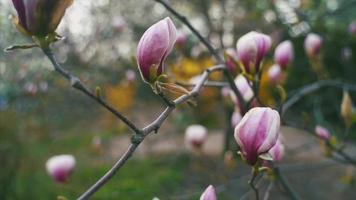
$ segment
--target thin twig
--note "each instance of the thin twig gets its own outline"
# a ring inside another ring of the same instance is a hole
[[[273,166],[273,164],[272,163],[272,168],[275,176],[279,182],[280,182],[285,191],[292,200],[297,200],[301,199],[293,189],[290,185],[287,180],[284,176],[280,171],[280,170],[277,166]]]
[[[258,174],[258,167],[254,166],[253,168],[252,166],[252,176],[250,181],[248,181],[249,184],[253,190],[255,194],[256,200],[259,200],[259,192],[257,186],[256,187],[254,182]]]
[[[305,96],[325,87],[335,87],[348,90],[355,91],[356,91],[356,85],[350,84],[335,80],[323,80],[310,84],[309,84],[305,86],[298,90],[295,94],[288,98],[288,100],[284,102],[281,114],[282,117],[289,108],[290,108],[301,99]]]
[[[93,185],[84,193],[77,199],[79,200],[84,200],[89,199],[89,197],[93,195],[99,189],[109,180],[113,177],[133,154],[138,146],[140,144],[138,143],[132,143],[127,150],[121,157],[113,166],[110,170],[106,172],[104,176],[103,176]]]
[[[97,96],[93,93],[81,82],[79,78],[76,77],[62,67],[57,60],[53,53],[51,49],[47,48],[49,49],[43,49],[44,54],[47,56],[53,65],[56,71],[59,73],[69,81],[72,87],[80,91],[104,107],[112,113],[121,120],[132,130],[136,133],[139,133],[140,131],[133,123],[122,114],[110,105],[100,97]]]
[[[267,187],[264,195],[263,200],[268,200],[270,195],[270,191],[272,190],[273,186],[274,185],[272,181],[271,181]]]

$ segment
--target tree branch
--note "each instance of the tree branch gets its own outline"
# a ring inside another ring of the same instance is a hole
[[[80,91],[104,107],[112,113],[126,124],[130,129],[136,133],[139,133],[140,131],[133,123],[122,114],[110,105],[100,97],[97,96],[91,92],[90,91],[80,80],[80,79],[73,75],[69,72],[64,69],[59,63],[53,53],[51,49],[47,48],[49,49],[42,49],[44,53],[49,59],[53,65],[56,71],[69,81],[72,87]]]
[[[356,91],[356,85],[346,83],[336,80],[323,80],[304,86],[295,93],[295,94],[288,98],[288,100],[283,103],[282,111],[281,112],[281,116],[283,116],[288,109],[289,109],[296,103],[305,96],[325,87],[334,87],[349,90]]]

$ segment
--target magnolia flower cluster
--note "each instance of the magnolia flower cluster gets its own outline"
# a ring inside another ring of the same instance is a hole
[[[18,17],[14,19],[15,24],[20,31],[25,34],[33,36],[38,36],[43,37],[48,35],[54,33],[61,20],[64,15],[67,8],[72,4],[73,0],[12,0],[14,6],[17,12]]]
[[[62,183],[67,181],[76,164],[76,161],[73,155],[58,155],[52,157],[47,160],[46,165],[46,169],[48,174],[57,182]]]

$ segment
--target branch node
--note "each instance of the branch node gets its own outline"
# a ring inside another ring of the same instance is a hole
[[[136,145],[140,144],[143,140],[145,136],[143,134],[139,133],[135,133],[131,138],[131,143]]]
[[[72,87],[77,88],[81,88],[81,83],[79,79],[80,78],[74,77],[70,77],[70,83]]]

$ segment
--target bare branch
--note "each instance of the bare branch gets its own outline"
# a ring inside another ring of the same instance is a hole
[[[356,91],[356,85],[350,84],[335,80],[322,80],[305,86],[300,89],[285,102],[284,102],[281,113],[281,116],[283,116],[287,110],[291,107],[301,99],[307,95],[317,91],[318,90],[325,87],[334,87],[349,90]]]
[[[89,197],[93,195],[99,189],[109,180],[116,174],[116,172],[120,170],[120,169],[133,154],[140,143],[132,143],[127,150],[122,156],[113,166],[110,170],[93,185],[84,193],[77,199],[80,200],[84,200],[89,199]]]
[[[118,111],[101,98],[92,93],[80,80],[80,79],[76,77],[69,72],[64,69],[59,63],[53,53],[51,49],[47,48],[49,49],[43,49],[44,54],[47,56],[53,65],[56,71],[59,73],[69,81],[72,87],[82,92],[89,97],[104,107],[112,113],[121,120],[132,130],[136,133],[139,133],[140,131],[133,123]]]

